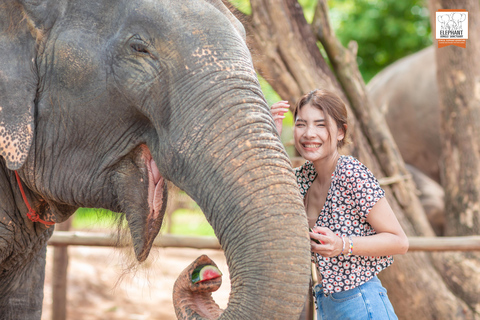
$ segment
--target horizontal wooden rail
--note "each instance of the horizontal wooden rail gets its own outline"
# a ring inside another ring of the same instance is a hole
[[[409,237],[409,251],[480,251],[480,236],[465,236],[463,237]]]
[[[131,245],[126,242],[120,242],[119,244],[114,234],[103,233],[62,231],[55,231],[49,240],[47,245],[60,246],[76,245],[85,246],[106,246],[123,247]],[[167,235],[161,235],[156,238],[153,245],[159,247],[181,247],[203,249],[221,249],[220,245],[217,239],[213,237],[202,237],[182,236],[166,234]]]
[[[480,251],[480,236],[467,236],[463,237],[409,237],[410,246],[408,251]],[[49,245],[58,246],[74,245],[89,246],[111,246],[124,247],[130,245],[126,243],[118,244],[113,234],[87,232],[55,231],[48,243]],[[201,249],[221,249],[220,245],[217,239],[213,237],[200,237],[184,236],[165,234],[157,237],[154,242],[154,246],[161,247],[181,247]]]

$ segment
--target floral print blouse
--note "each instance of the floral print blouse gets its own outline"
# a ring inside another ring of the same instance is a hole
[[[355,158],[351,156],[340,156],[331,178],[331,182],[326,201],[314,226],[327,227],[340,237],[346,236],[346,252],[348,248],[348,236],[366,236],[375,234],[375,230],[366,220],[371,209],[385,194],[379,183],[368,168]],[[322,286],[325,294],[349,290],[354,288],[366,282],[393,263],[393,258],[389,256],[376,257],[372,256],[340,255],[336,257],[323,257],[316,253],[312,253],[312,258],[322,276]],[[295,169],[297,181],[302,197],[304,197],[317,175],[313,164],[308,161],[302,166]]]

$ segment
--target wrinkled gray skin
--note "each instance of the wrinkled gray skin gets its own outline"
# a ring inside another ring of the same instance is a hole
[[[444,212],[444,192],[440,184],[440,160],[441,152],[440,111],[436,74],[435,49],[431,46],[397,61],[380,72],[368,83],[367,90],[375,105],[380,108],[385,117],[396,143],[407,166],[420,192],[420,200],[435,231],[438,235],[442,235],[445,221]]]
[[[126,214],[138,260],[145,260],[162,221],[166,198],[165,181],[169,180],[185,191],[200,205],[224,249],[232,283],[231,298],[221,319],[295,319],[300,314],[308,291],[310,250],[305,215],[289,160],[280,141],[267,105],[260,89],[245,40],[244,29],[219,0],[142,0],[28,1],[0,0],[0,273],[0,313],[3,319],[41,319],[46,243],[53,229],[26,219],[27,209],[22,199],[12,170],[18,170],[29,201],[44,220],[59,222],[66,220],[79,207],[104,208]]]

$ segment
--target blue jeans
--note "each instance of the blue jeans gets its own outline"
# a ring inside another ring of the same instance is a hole
[[[314,288],[317,308],[317,320],[385,320],[390,319],[398,320],[391,303],[388,298],[386,289],[382,285],[378,277],[375,277],[358,287],[342,292],[324,295],[321,284],[317,284]]]

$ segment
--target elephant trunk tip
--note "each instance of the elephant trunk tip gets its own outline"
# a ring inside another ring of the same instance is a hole
[[[221,273],[218,269],[217,265],[206,255],[202,255],[181,272],[174,285],[173,292],[173,302],[177,319],[189,319],[201,317],[205,319],[218,319],[223,312],[213,299],[212,293],[220,288],[222,282]]]

